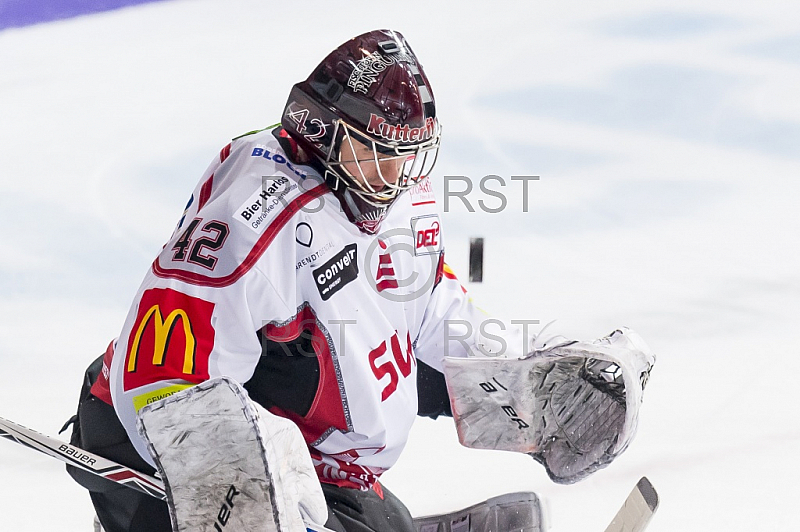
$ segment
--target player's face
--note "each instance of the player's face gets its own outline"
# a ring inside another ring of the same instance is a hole
[[[377,158],[378,165],[372,148],[350,137],[342,142],[341,153],[341,160],[344,167],[350,174],[363,183],[368,183],[375,191],[379,191],[386,187],[386,183],[396,183],[402,172],[406,158],[378,153]]]

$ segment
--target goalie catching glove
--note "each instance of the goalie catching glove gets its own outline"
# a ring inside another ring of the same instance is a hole
[[[622,328],[603,338],[588,343],[557,337],[541,342],[537,339],[531,352],[520,359],[494,358],[445,358],[444,368],[453,414],[461,443],[467,447],[525,452],[543,464],[552,480],[558,483],[575,483],[608,464],[627,448],[634,435],[644,388],[655,360],[654,356],[642,339],[630,329]]]

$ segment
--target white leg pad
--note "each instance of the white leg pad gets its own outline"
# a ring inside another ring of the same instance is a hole
[[[327,507],[304,440],[298,428],[291,421],[275,416],[250,400],[245,389],[226,376],[205,382],[143,408],[139,412],[138,430],[143,437],[165,483],[168,503],[174,531],[227,531],[306,532],[306,523],[324,523],[327,518]]]

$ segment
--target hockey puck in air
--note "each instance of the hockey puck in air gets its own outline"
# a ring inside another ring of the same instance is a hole
[[[483,276],[483,247],[484,239],[480,237],[475,238],[470,238],[469,259],[469,282],[482,282]]]

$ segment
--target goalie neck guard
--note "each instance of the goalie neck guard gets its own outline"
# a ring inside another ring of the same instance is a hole
[[[378,209],[385,209],[402,191],[411,187],[428,175],[435,162],[440,141],[440,128],[436,115],[434,98],[422,66],[402,35],[392,30],[375,30],[356,37],[338,47],[321,62],[306,80],[293,86],[282,117],[282,126],[298,143],[303,150],[317,158],[325,169],[325,179],[334,191],[344,192]]]

